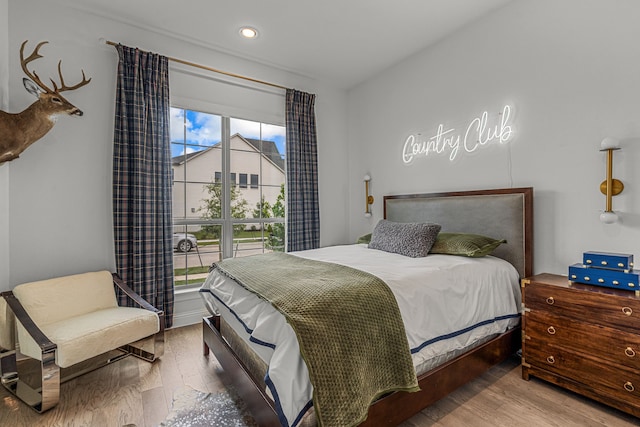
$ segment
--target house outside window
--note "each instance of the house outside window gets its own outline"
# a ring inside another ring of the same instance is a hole
[[[284,211],[285,159],[285,127],[178,108],[171,108],[171,139],[173,170],[173,190],[172,194],[174,234],[174,273],[176,285],[198,286],[203,282],[210,264],[224,258],[243,256],[284,249],[285,236]],[[235,179],[239,174],[239,184]]]

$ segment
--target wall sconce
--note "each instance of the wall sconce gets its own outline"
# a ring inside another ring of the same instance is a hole
[[[369,176],[368,174],[364,176],[365,188],[365,201],[366,205],[365,212],[365,217],[371,217],[370,205],[374,203],[374,198],[373,196],[369,194],[369,183],[371,179],[370,174]]]
[[[601,143],[601,147],[600,151],[607,151],[607,157],[606,180],[601,183],[600,188],[601,192],[606,195],[606,209],[600,216],[600,220],[604,223],[609,224],[617,222],[618,216],[612,209],[612,196],[618,195],[623,191],[624,187],[622,182],[612,177],[613,173],[613,151],[619,150],[619,141],[613,138],[605,138]]]

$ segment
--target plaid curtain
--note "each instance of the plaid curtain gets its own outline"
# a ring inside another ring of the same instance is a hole
[[[287,88],[286,97],[286,150],[287,172],[287,252],[318,248],[320,244],[320,227],[318,189],[317,151],[317,143],[314,107],[315,95],[302,92]]]
[[[171,166],[169,125],[170,113],[168,58],[120,45],[116,48],[119,56],[117,83],[113,161],[113,209],[116,267],[119,275],[130,287],[155,307],[164,311],[166,328],[172,326],[174,292],[173,285],[173,260],[171,210]],[[121,293],[119,299],[121,305],[133,303]]]

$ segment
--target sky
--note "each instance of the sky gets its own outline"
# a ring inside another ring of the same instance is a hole
[[[221,116],[176,108],[171,108],[171,120],[170,125],[171,141],[181,143],[185,140],[190,145],[185,148],[187,153],[194,152],[216,144],[221,140]],[[231,135],[238,133],[246,138],[274,141],[281,154],[285,154],[285,127],[239,119],[231,118]],[[184,146],[172,143],[172,157],[184,154]],[[185,137],[185,125],[186,127],[186,138]]]

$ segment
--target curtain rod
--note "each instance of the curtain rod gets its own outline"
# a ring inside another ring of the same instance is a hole
[[[268,82],[237,74],[224,71],[210,67],[187,61],[178,58],[170,57],[166,57],[171,61],[183,64],[189,66],[202,69],[236,78],[245,80],[285,90],[289,89],[287,87],[273,83]],[[120,44],[112,41],[106,40],[104,41],[107,45],[116,46]]]

